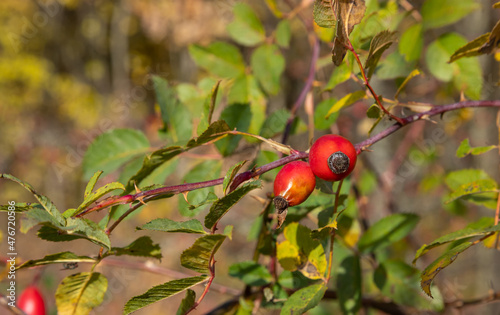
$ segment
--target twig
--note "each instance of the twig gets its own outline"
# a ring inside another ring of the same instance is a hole
[[[365,72],[364,68],[360,60],[359,56],[354,49],[351,42],[349,38],[347,36],[347,43],[345,46],[348,50],[352,52],[357,62],[363,78],[364,83],[370,91],[376,102],[381,109],[386,114],[391,118],[397,121],[399,124],[404,125],[404,121],[400,118],[390,113],[383,105],[379,97],[374,91],[371,85],[370,84]]]
[[[401,118],[404,124],[396,123],[377,134],[355,145],[357,155],[368,149],[372,145],[390,135],[406,125],[417,121],[424,120],[432,116],[446,113],[446,112],[465,108],[488,107],[500,107],[500,100],[486,100],[482,101],[467,101],[434,107],[428,111],[417,113]],[[183,192],[220,185],[223,183],[223,177],[218,179],[196,183],[191,183],[165,187],[140,192],[134,195],[128,195],[129,203],[139,200],[148,201],[169,194],[177,194]],[[232,191],[237,188],[240,184],[246,181],[259,176],[273,169],[281,166],[293,161],[308,158],[308,153],[304,152],[294,151],[292,155],[277,160],[253,170],[248,171],[238,174],[231,185],[230,190]],[[101,210],[113,205],[106,201],[113,196],[103,200],[93,207],[77,215],[82,216],[93,211]]]
[[[492,292],[494,293],[488,295],[484,297],[466,301],[461,300],[457,300],[450,302],[445,302],[445,306],[448,307],[458,308],[459,309],[467,307],[475,306],[492,302],[498,302],[500,299],[500,292]]]
[[[18,315],[25,315],[27,314],[17,307],[13,307],[9,305],[9,302],[6,296],[2,294],[0,294],[0,305],[5,307],[10,313]]]
[[[327,285],[330,279],[333,260],[334,241],[335,239],[336,233],[336,229],[332,229],[329,247],[329,257],[327,265],[327,275],[325,283]],[[336,213],[337,213],[338,207],[338,202],[342,185],[343,181],[344,180],[341,180],[338,185],[337,190],[335,196],[334,208],[333,211],[332,218],[334,218]]]
[[[184,314],[185,315],[189,313],[197,307],[202,301],[208,292],[210,288],[215,277],[215,260],[212,252],[212,254],[210,261],[209,269],[210,271],[210,276],[203,292],[198,300],[194,304],[191,308],[187,310]]]
[[[500,100],[486,100],[482,101],[467,101],[455,103],[447,105],[437,106],[433,107],[431,110],[407,116],[401,119],[404,124],[396,123],[376,135],[369,138],[355,145],[356,150],[358,154],[365,150],[373,144],[383,139],[403,127],[403,126],[417,121],[426,119],[432,116],[443,114],[450,111],[466,108],[487,107],[500,107]]]
[[[282,143],[286,145],[290,131],[291,131],[291,127],[296,116],[296,113],[300,107],[304,102],[306,97],[312,86],[315,77],[317,61],[319,57],[319,53],[320,49],[319,40],[315,35],[314,37],[313,49],[312,56],[308,76],[305,84],[302,90],[294,104],[291,110],[291,115],[287,121],[284,131],[282,139]]]

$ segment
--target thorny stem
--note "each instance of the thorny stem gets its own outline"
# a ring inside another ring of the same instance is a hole
[[[370,91],[376,102],[381,109],[386,114],[391,118],[397,121],[399,124],[404,125],[404,121],[400,118],[390,113],[383,105],[379,97],[374,91],[371,85],[370,84],[365,72],[364,67],[363,67],[361,62],[359,56],[354,49],[351,42],[350,41],[348,37],[347,40],[347,45],[344,46],[348,49],[348,50],[352,52],[357,62],[363,78],[364,82],[364,83]]]
[[[414,114],[401,118],[404,124],[396,123],[374,136],[367,139],[355,145],[356,151],[358,154],[365,150],[373,144],[383,139],[401,128],[405,125],[421,120],[424,120],[432,116],[443,114],[450,111],[466,108],[485,107],[500,107],[500,100],[486,100],[482,101],[467,101],[450,104],[449,105],[435,106],[430,110],[423,112]]]
[[[327,277],[325,283],[327,285],[330,279],[333,260],[334,241],[336,234],[336,229],[332,229],[330,242],[329,249],[329,256],[327,270]],[[342,185],[343,181],[344,180],[341,180],[338,185],[337,190],[335,196],[334,210],[333,211],[332,217],[334,217],[337,212],[338,208],[338,202]]]
[[[401,118],[404,124],[396,123],[377,134],[355,145],[357,155],[366,150],[372,145],[390,135],[404,126],[417,121],[427,119],[432,116],[446,113],[446,112],[465,108],[486,107],[500,107],[500,100],[487,100],[483,101],[467,101],[433,107],[431,110],[414,114]],[[136,201],[141,200],[145,202],[158,197],[170,194],[175,194],[213,186],[221,185],[223,182],[223,178],[197,183],[190,183],[173,186],[169,186],[151,190],[143,191],[131,196],[132,201]],[[253,178],[255,178],[273,169],[281,166],[293,161],[308,158],[308,152],[293,151],[293,154],[264,165],[256,169],[251,170],[238,174],[231,185],[230,191],[234,190],[242,183]],[[91,212],[104,209],[111,206],[104,201],[100,202],[92,208],[86,210],[77,216],[82,216]],[[136,209],[134,208],[126,213],[120,221]],[[115,223],[110,229],[115,227]]]

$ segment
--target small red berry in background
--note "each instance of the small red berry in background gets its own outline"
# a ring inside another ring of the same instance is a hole
[[[338,181],[343,179],[351,173],[355,166],[357,158],[357,153],[352,143],[342,136],[330,134],[320,137],[312,146],[309,152],[309,162],[312,172],[318,177],[327,181]]]
[[[31,285],[24,289],[21,295],[17,304],[17,307],[22,310],[28,315],[45,315],[46,313],[44,300],[39,290],[36,286]]]
[[[286,164],[278,173],[274,182],[274,192],[275,196],[274,201],[275,207],[278,212],[278,228],[281,226],[286,216],[288,207],[294,206],[300,204],[306,200],[313,191],[315,189],[316,179],[308,163],[303,161],[296,161]]]

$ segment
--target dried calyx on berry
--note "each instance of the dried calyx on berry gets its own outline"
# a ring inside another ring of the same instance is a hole
[[[288,207],[294,206],[300,204],[306,200],[315,188],[316,180],[314,175],[308,163],[303,161],[296,161],[286,164],[278,173],[274,182],[274,193],[275,197],[273,201],[278,214],[278,223],[277,228],[281,227],[287,214]]]

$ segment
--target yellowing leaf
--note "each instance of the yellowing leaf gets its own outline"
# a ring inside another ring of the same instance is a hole
[[[311,279],[322,279],[325,272],[327,263],[323,247],[319,241],[313,239],[311,235],[311,231],[306,227],[294,222],[285,227],[284,234],[286,240],[278,244],[277,251],[277,256],[278,260],[284,269],[291,271],[299,270],[303,275]]]
[[[427,267],[423,272],[421,276],[421,286],[424,291],[428,296],[432,297],[430,285],[439,272],[454,262],[458,255],[473,245],[471,242],[465,242],[451,249],[446,252]]]
[[[366,95],[365,91],[360,90],[353,93],[351,93],[345,96],[333,105],[328,112],[325,118],[326,119],[328,119],[330,115],[339,111],[344,107],[351,105],[356,102],[365,97]]]

